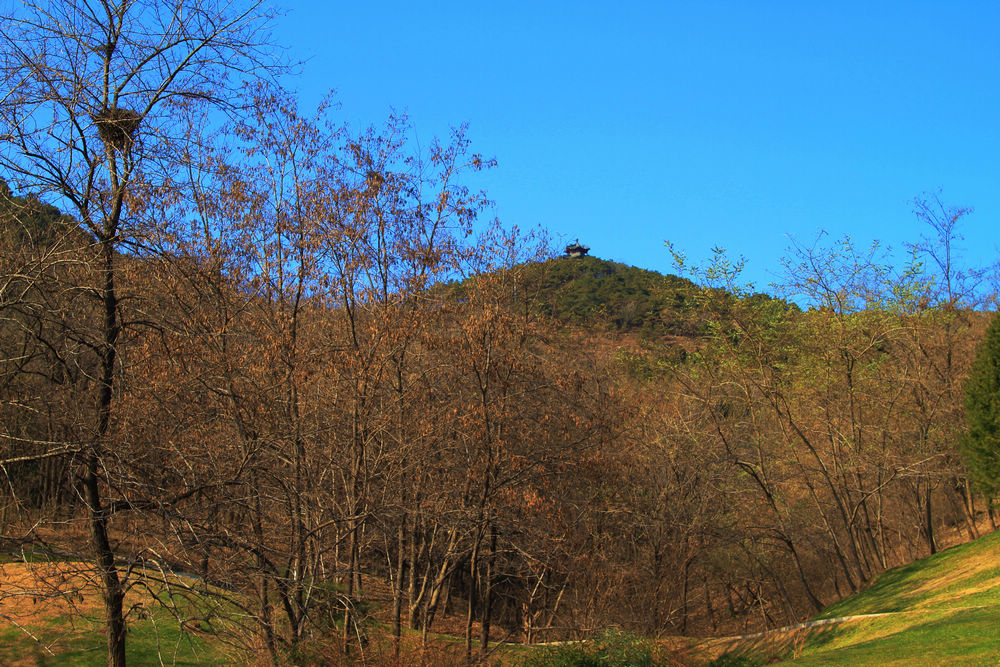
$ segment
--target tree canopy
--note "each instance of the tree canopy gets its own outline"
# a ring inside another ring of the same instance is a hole
[[[1000,313],[993,319],[979,347],[965,387],[965,403],[968,428],[964,438],[963,450],[970,475],[974,481],[988,497],[994,496],[1000,487]]]

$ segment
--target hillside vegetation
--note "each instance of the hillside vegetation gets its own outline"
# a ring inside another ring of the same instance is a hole
[[[210,626],[218,641],[239,650],[285,657],[367,645],[381,635],[426,645],[442,627],[465,634],[465,652],[487,654],[495,638],[528,643],[578,638],[614,626],[641,634],[728,634],[790,624],[869,584],[881,571],[938,549],[941,532],[976,535],[984,506],[965,480],[953,435],[961,428],[961,384],[986,318],[933,293],[935,283],[919,275],[893,279],[873,260],[852,274],[836,263],[857,255],[832,253],[805,285],[837,286],[804,309],[703,276],[696,282],[599,259],[550,257],[544,245],[497,230],[495,240],[453,250],[469,278],[457,284],[433,281],[451,274],[413,237],[393,253],[341,244],[345,230],[293,228],[256,252],[273,220],[249,208],[236,226],[220,218],[212,236],[153,253],[148,240],[115,254],[122,342],[112,369],[119,381],[100,491],[108,496],[108,532],[130,605],[143,570],[182,570],[216,586],[207,603],[228,590],[244,608]],[[7,298],[2,304],[3,461],[11,473],[0,495],[5,549],[30,549],[82,562],[88,551],[86,507],[77,488],[82,454],[94,436],[91,395],[101,368],[100,263],[95,241],[54,209],[8,192],[3,212]],[[358,218],[350,237],[377,241],[380,221]],[[285,243],[315,252],[313,264],[281,253]],[[231,188],[244,192],[263,183],[233,172]],[[351,185],[368,207],[388,194]],[[179,612],[171,621],[182,638],[194,619]],[[409,234],[411,217],[399,217],[395,234]],[[40,568],[38,587],[52,583]]]
[[[590,256],[575,258],[557,258],[526,267],[524,281],[527,289],[534,294],[540,313],[561,322],[599,329],[609,328],[619,331],[640,331],[649,335],[680,334],[698,334],[695,304],[691,300],[694,284],[688,280]]]
[[[719,250],[698,270],[671,248],[681,279],[601,260],[557,258],[545,232],[523,232],[496,219],[488,194],[469,185],[497,161],[473,151],[464,126],[428,143],[401,113],[364,128],[343,122],[335,103],[300,111],[295,94],[278,85],[289,64],[272,41],[267,4],[199,0],[178,12],[152,0],[22,4],[3,32],[0,114],[0,255],[0,549],[14,558],[74,565],[73,578],[57,567],[29,567],[17,587],[1,589],[0,604],[17,609],[76,580],[97,604],[63,596],[70,622],[99,616],[107,665],[125,666],[131,642],[142,643],[143,661],[173,661],[170,647],[142,637],[189,645],[183,659],[221,645],[245,662],[331,664],[369,658],[406,665],[414,650],[430,665],[438,648],[463,663],[492,660],[497,643],[539,644],[602,636],[614,651],[635,636],[729,635],[789,625],[867,587],[884,571],[940,550],[943,535],[977,536],[993,500],[990,488],[971,485],[957,442],[965,426],[962,389],[997,293],[993,272],[961,265],[960,228],[966,212],[932,198],[914,205],[922,231],[902,258],[827,236],[789,250],[774,295],[755,294],[739,278],[741,262]],[[173,575],[195,582],[184,605],[157,596]],[[8,614],[0,638],[32,636]]]

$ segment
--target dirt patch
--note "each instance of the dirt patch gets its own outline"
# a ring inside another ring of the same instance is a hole
[[[13,562],[0,564],[0,632],[13,644],[6,649],[0,648],[0,663],[14,665],[44,664],[46,658],[58,653],[65,644],[82,635],[90,635],[100,627],[103,611],[100,593],[91,568],[84,564],[68,562],[42,562],[34,563]],[[26,641],[12,641],[16,637]]]

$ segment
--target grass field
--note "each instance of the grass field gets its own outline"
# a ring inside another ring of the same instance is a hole
[[[995,665],[1000,664],[1000,535],[1000,531],[966,544],[948,549],[928,558],[886,572],[864,591],[827,608],[816,620],[857,617],[846,621],[787,631],[741,640],[713,640],[704,644],[714,654],[727,653],[731,656],[745,656],[754,662],[805,665]]]

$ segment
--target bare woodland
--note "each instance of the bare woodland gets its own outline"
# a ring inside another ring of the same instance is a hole
[[[491,222],[487,196],[466,186],[468,176],[494,164],[473,151],[463,129],[418,151],[405,117],[360,132],[338,125],[333,105],[306,114],[274,81],[284,67],[264,36],[269,18],[257,4],[77,0],[27,8],[24,17],[4,19],[2,76],[9,93],[0,103],[0,175],[9,185],[0,199],[0,538],[4,549],[69,556],[101,583],[110,664],[124,664],[130,590],[167,586],[171,571],[192,576],[183,592],[216,609],[200,621],[233,645],[280,663],[305,644],[325,643],[358,655],[369,640],[371,602],[398,646],[405,627],[427,635],[444,615],[463,617],[467,657],[488,656],[493,641],[553,641],[616,625],[647,634],[706,634],[787,624],[861,588],[878,573],[993,525],[986,501],[969,486],[956,441],[963,426],[962,385],[982,333],[990,275],[961,267],[957,251],[964,211],[929,197],[916,204],[925,232],[902,271],[874,249],[820,239],[790,252],[781,299],[746,292],[725,256],[691,274],[687,335],[642,339],[596,327],[567,326],[538,307],[551,297],[539,278],[558,260],[544,237]]]

